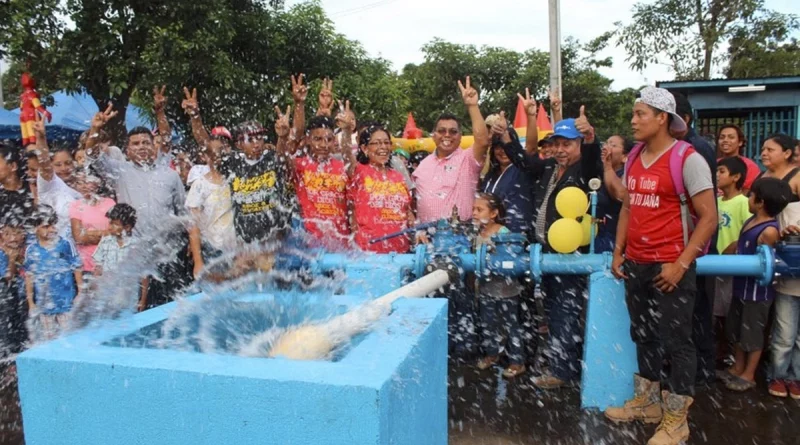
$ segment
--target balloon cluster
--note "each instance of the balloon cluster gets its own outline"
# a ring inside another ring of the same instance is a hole
[[[572,253],[582,246],[590,245],[591,239],[592,216],[586,213],[588,206],[588,199],[584,191],[577,187],[566,187],[557,194],[555,202],[556,210],[562,218],[555,221],[550,227],[547,234],[548,243],[557,253]]]

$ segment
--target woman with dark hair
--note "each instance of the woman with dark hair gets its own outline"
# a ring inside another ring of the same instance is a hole
[[[633,147],[633,143],[623,136],[619,135],[613,135],[607,139],[603,146],[601,154],[603,165],[603,186],[598,190],[597,199],[598,218],[602,221],[598,224],[595,242],[595,251],[599,253],[604,252],[613,252],[616,235],[618,218],[622,207],[622,202],[627,191],[621,179],[624,173],[624,167],[628,154]]]
[[[47,205],[53,208],[58,216],[57,227],[58,235],[69,241],[73,241],[69,210],[72,203],[82,198],[82,194],[73,188],[75,183],[74,163],[71,151],[65,147],[56,147],[51,153],[47,143],[44,121],[38,120],[34,124],[34,129],[36,133],[39,164],[39,173],[37,179],[38,198],[39,204]]]
[[[532,193],[533,184],[530,180],[530,176],[513,164],[503,148],[503,139],[507,139],[512,144],[516,144],[520,150],[522,146],[516,131],[512,128],[508,127],[506,122],[506,131],[509,138],[505,138],[500,134],[492,134],[491,146],[489,151],[490,165],[489,171],[481,182],[479,190],[485,193],[490,193],[497,196],[501,199],[507,214],[504,225],[509,230],[516,233],[530,233],[532,229],[533,212]],[[506,117],[498,115],[493,115],[486,118],[487,126],[491,129],[494,123]],[[502,128],[502,122],[498,122],[498,129]]]
[[[800,279],[779,277],[774,286],[776,293],[774,308],[775,317],[770,348],[771,367],[768,374],[770,379],[769,394],[783,398],[790,394],[793,399],[800,399],[800,352],[797,345],[800,340],[800,330],[797,323],[800,318]],[[795,145],[794,139],[784,134],[778,134],[767,137],[762,146],[761,159],[766,169],[762,176],[777,178],[789,184],[792,192],[789,204],[776,218],[782,231],[796,233],[800,224],[800,171],[800,167],[796,167],[793,162]]]
[[[390,168],[389,163],[393,148],[389,132],[381,126],[373,125],[361,131],[358,138],[360,147],[357,162],[350,150],[344,150],[354,167],[348,187],[348,197],[353,209],[351,225],[356,244],[363,250],[381,253],[397,252],[404,253],[409,250],[409,238],[401,236],[370,245],[370,240],[392,233],[404,230],[414,221],[414,214],[411,207],[411,197],[403,177],[400,173]]]
[[[4,225],[21,226],[26,223],[33,210],[33,198],[29,188],[24,180],[24,167],[19,148],[0,143],[0,216]]]
[[[747,165],[747,171],[743,191],[745,194],[749,190],[752,184],[761,172],[759,166],[752,160],[746,157],[745,152],[746,138],[741,128],[733,124],[724,124],[718,131],[717,138],[718,154],[718,162],[722,159],[732,157],[738,157]]]

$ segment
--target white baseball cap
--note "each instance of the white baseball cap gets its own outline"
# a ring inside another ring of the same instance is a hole
[[[681,116],[676,113],[676,104],[674,96],[666,89],[648,86],[640,91],[635,103],[643,103],[662,111],[668,113],[674,117],[669,129],[675,132],[682,133],[686,131],[687,127],[686,123]]]

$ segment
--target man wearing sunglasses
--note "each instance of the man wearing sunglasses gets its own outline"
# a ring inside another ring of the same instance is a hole
[[[413,174],[416,185],[417,217],[420,223],[429,222],[448,217],[452,214],[453,207],[457,207],[460,220],[471,220],[472,206],[480,174],[484,164],[490,140],[487,128],[478,106],[478,92],[471,85],[469,76],[464,84],[458,82],[462,97],[471,119],[474,137],[473,146],[464,150],[460,148],[462,133],[459,119],[455,115],[444,113],[437,119],[432,136],[436,147],[434,153],[423,160]]]

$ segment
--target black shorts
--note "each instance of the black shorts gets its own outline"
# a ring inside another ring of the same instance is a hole
[[[765,337],[765,332],[770,310],[772,304],[772,300],[756,302],[748,301],[744,301],[739,298],[735,297],[731,300],[731,304],[726,321],[726,331],[729,342],[733,344],[739,344],[743,351],[748,352],[760,350],[764,349]]]

